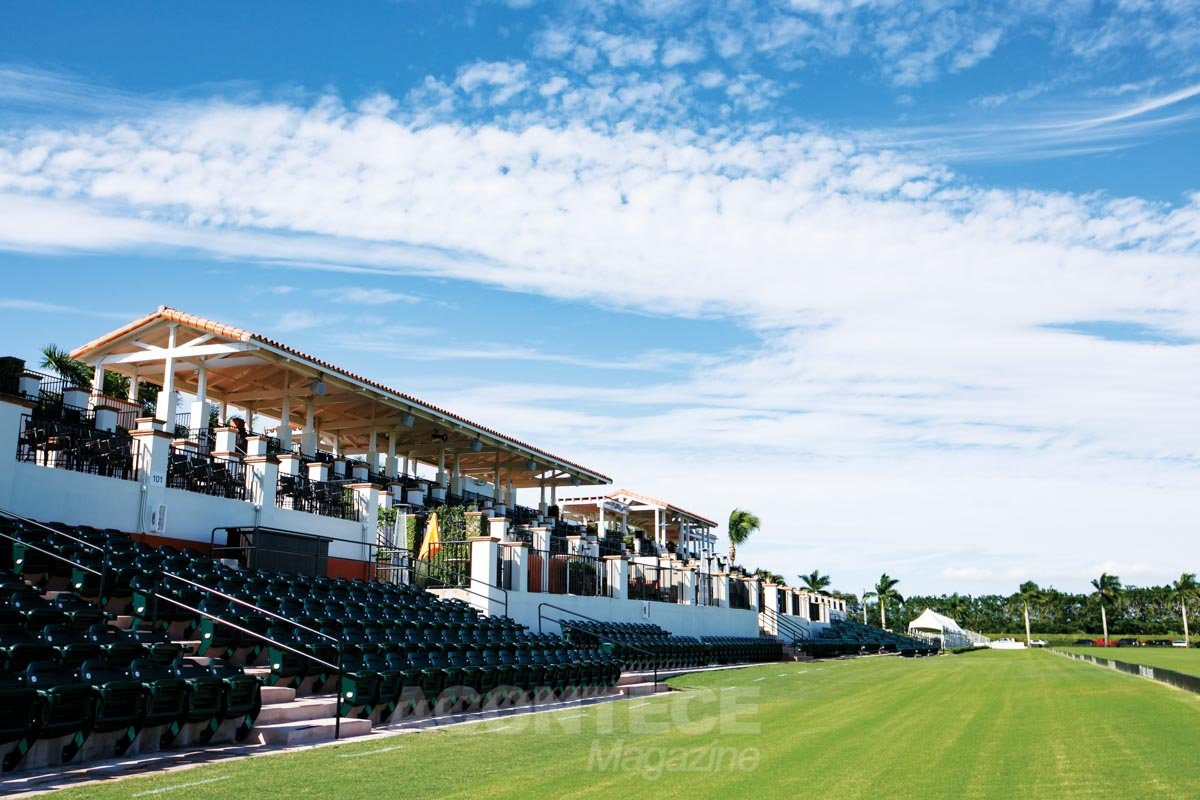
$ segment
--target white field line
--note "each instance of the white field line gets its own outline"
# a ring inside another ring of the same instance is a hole
[[[765,676],[754,680],[754,682],[760,682],[766,679]]]
[[[632,705],[631,708],[639,708],[647,706],[651,704],[651,703],[647,701],[648,702],[643,702],[638,704]]]
[[[230,779],[233,776],[222,776],[213,778],[179,784],[145,791],[133,794],[131,797],[139,797],[155,795],[180,789],[193,787]]]
[[[400,746],[392,746],[364,752],[358,753],[343,754],[336,756],[339,758],[356,758],[370,756],[389,752],[400,749]]]
[[[487,734],[509,729],[512,726],[506,725],[502,726],[469,732],[467,735],[476,735]]]

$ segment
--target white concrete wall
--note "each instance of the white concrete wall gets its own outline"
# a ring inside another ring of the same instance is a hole
[[[756,611],[748,610],[595,597],[522,592],[508,592],[507,614],[517,622],[536,631],[538,627],[540,603],[548,603],[598,620],[628,622],[645,622],[658,625],[674,634],[690,636],[734,636],[757,637],[759,633]],[[499,615],[506,612],[498,590],[492,590],[493,598],[489,601],[477,595],[447,590],[435,593],[457,597],[473,605],[486,614]],[[571,615],[546,606],[543,610],[543,617],[572,619]],[[546,620],[543,628],[546,632],[559,633],[558,626]]]
[[[138,482],[45,467],[12,459],[0,471],[0,480],[10,480],[8,511],[40,521],[55,521],[137,533],[141,532],[208,544],[213,527],[253,526],[257,520],[253,503],[168,488],[159,489],[154,493],[158,498],[142,509],[142,485]],[[374,544],[375,533],[367,531],[363,523],[319,516],[293,510],[272,507],[262,509],[259,525]],[[330,557],[367,560],[372,556],[364,545],[335,542],[330,545]],[[167,506],[165,530],[157,534],[155,517],[160,504]]]
[[[54,521],[127,531],[137,531],[141,494],[141,483],[40,466],[0,454],[11,488],[7,508],[14,513],[40,521]]]

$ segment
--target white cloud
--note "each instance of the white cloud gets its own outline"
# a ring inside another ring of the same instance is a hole
[[[493,105],[504,104],[530,86],[526,77],[527,69],[525,64],[517,62],[491,62],[477,61],[460,69],[454,84],[463,91],[469,94],[475,93],[481,89],[489,89],[488,102]]]
[[[708,355],[691,368],[616,388],[520,385],[454,388],[445,404],[702,512],[719,516],[735,503],[756,509],[769,524],[746,556],[790,572],[820,566],[847,588],[894,563],[925,571],[933,591],[944,570],[976,565],[1007,581],[1010,567],[982,562],[973,550],[983,540],[1003,555],[1057,574],[1070,559],[1134,564],[1145,541],[1169,552],[1189,542],[1200,432],[1192,422],[1200,395],[1194,378],[1197,347],[1114,342],[1047,329],[1047,324],[1087,320],[1141,321],[1182,337],[1200,337],[1200,205],[977,187],[941,168],[817,132],[785,135],[540,125],[419,124],[399,115],[343,108],[329,99],[311,107],[204,104],[126,120],[120,125],[10,130],[0,147],[0,246],[17,250],[202,252],[340,272],[438,275],[653,314],[732,318],[759,337],[757,347]],[[272,324],[276,332],[319,330],[328,318],[297,309]],[[913,547],[945,555],[931,568],[905,561]],[[499,355],[562,361],[575,358],[519,348]],[[630,357],[615,353],[608,361],[634,370]]]
[[[414,295],[382,289],[377,287],[341,287],[332,289],[314,290],[314,293],[329,301],[342,304],[374,306],[400,303],[413,304],[421,302],[421,298]]]
[[[705,48],[699,43],[692,41],[671,40],[664,44],[661,60],[663,66],[670,68],[683,64],[689,64],[701,61],[705,56]]]

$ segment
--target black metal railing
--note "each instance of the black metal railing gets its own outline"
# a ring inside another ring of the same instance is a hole
[[[32,415],[22,415],[18,439],[17,460],[49,467],[129,480],[137,479],[132,439],[126,434],[98,430],[89,423],[42,418]]]
[[[681,602],[680,581],[681,572],[669,566],[646,564],[631,561],[629,565],[628,588],[628,599],[675,603]]]
[[[530,591],[541,591],[552,594],[565,594],[581,596],[610,596],[606,565],[604,560],[588,555],[551,552],[529,549],[530,575],[540,585],[543,573],[541,565],[545,565],[545,585],[534,588],[534,583],[530,583]]]
[[[793,645],[810,640],[810,632],[807,626],[798,619],[787,617],[767,607],[759,610],[760,615],[774,628],[774,634],[778,639],[790,640]]]
[[[167,480],[168,487],[206,495],[238,500],[246,500],[246,467],[241,461],[207,454],[189,452],[176,449],[171,452],[168,459]]]
[[[729,608],[744,609],[750,609],[751,607],[749,587],[745,581],[731,578],[727,580],[729,600],[728,601]]]
[[[358,514],[352,491],[345,488],[345,481],[315,481],[304,475],[279,474],[276,493],[276,505],[281,508],[296,510],[328,517],[354,521],[358,521]]]
[[[174,439],[178,441],[187,441],[196,444],[197,452],[203,455],[207,455],[215,449],[215,431],[211,428],[191,428],[177,425],[174,431]]]
[[[469,542],[464,539],[447,539],[419,554],[412,561],[412,577],[415,584],[424,588],[463,588],[471,585],[471,547]]]

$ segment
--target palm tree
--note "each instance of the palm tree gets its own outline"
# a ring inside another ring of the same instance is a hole
[[[831,583],[831,578],[827,575],[822,575],[818,570],[814,570],[812,573],[798,576],[805,589],[814,594],[829,595],[828,588]]]
[[[886,603],[893,600],[899,603],[903,603],[904,599],[894,587],[901,581],[891,577],[884,572],[873,590],[864,594],[864,599],[871,598],[878,599],[879,603],[881,622],[881,628],[886,629]]]
[[[1108,631],[1106,609],[1106,602],[1114,606],[1119,602],[1122,592],[1122,588],[1118,577],[1103,572],[1100,577],[1091,581],[1092,586],[1096,589],[1092,596],[1099,603],[1102,617],[1103,639],[1107,646],[1108,640]]]
[[[92,370],[83,362],[71,358],[68,352],[59,348],[54,344],[49,344],[42,348],[42,356],[41,367],[52,369],[64,378],[71,385],[86,388],[91,388],[92,382]]]
[[[1019,585],[1018,597],[1023,605],[1024,621],[1028,648],[1032,648],[1032,642],[1030,625],[1029,610],[1031,605],[1036,606],[1044,600],[1044,595],[1040,587],[1034,581],[1028,581]]]
[[[93,388],[93,368],[84,362],[71,358],[68,352],[51,343],[43,347],[41,366],[55,371],[71,385],[83,388]],[[130,379],[115,372],[106,370],[104,376],[103,394],[112,397],[126,397],[129,391]],[[139,401],[143,406],[152,405],[157,399],[157,387],[143,382],[139,387]]]
[[[736,548],[746,542],[752,534],[760,529],[761,521],[758,516],[747,510],[735,508],[730,515],[728,524],[729,554],[730,567],[736,563]]]
[[[1185,647],[1190,647],[1190,635],[1187,615],[1189,602],[1196,603],[1200,598],[1200,584],[1197,584],[1195,573],[1184,573],[1172,584],[1170,594],[1173,601],[1179,602],[1183,624]]]

